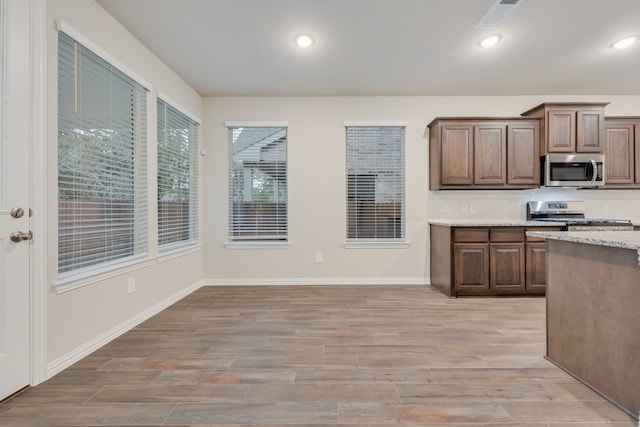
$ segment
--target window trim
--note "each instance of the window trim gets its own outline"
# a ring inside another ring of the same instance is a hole
[[[153,90],[153,86],[130,68],[93,42],[63,20],[58,18],[55,22],[57,32],[62,32],[66,34],[101,58],[139,84],[150,92]]]
[[[70,273],[65,276],[59,276],[58,280],[53,282],[53,287],[56,294],[60,294],[112,278],[120,276],[131,272],[149,267],[152,262],[152,258],[147,253],[132,257],[116,262],[100,265],[100,267],[80,272]]]
[[[353,121],[344,121],[344,127],[402,127],[406,128],[409,123],[405,120],[397,120],[375,121],[360,121],[357,120]]]
[[[373,240],[369,241],[345,241],[343,245],[344,249],[405,249],[411,246],[409,241],[405,240],[404,241],[396,240],[385,242],[381,240]]]
[[[227,236],[224,245],[225,249],[247,249],[254,250],[259,249],[264,250],[277,249],[277,250],[290,248],[289,221],[289,203],[287,194],[287,205],[286,209],[287,233],[285,240],[267,239],[262,240],[244,239],[233,240],[231,234],[231,229],[230,224],[232,219],[231,215],[232,205],[230,190],[231,186],[230,180],[227,186],[228,219],[227,217]],[[286,132],[286,167],[288,170],[289,130],[289,123],[286,121],[224,121],[224,126],[227,130],[227,139],[229,140],[229,133],[231,129],[238,128],[256,128],[260,127],[265,128],[284,128]],[[232,155],[229,142],[228,143],[227,168],[231,168]],[[226,178],[231,179],[231,169],[228,169]],[[287,192],[289,184],[287,178]]]
[[[267,240],[263,241],[227,241],[224,245],[225,248],[235,250],[239,249],[258,250],[282,250],[289,249],[291,242],[289,241],[270,241]]]
[[[193,192],[197,197],[196,226],[196,232],[192,239],[160,245],[159,240],[159,228],[158,223],[160,218],[157,198],[159,190],[157,186],[159,156],[158,155],[158,135],[156,135],[155,153],[156,177],[155,212],[156,220],[155,222],[156,246],[158,253],[158,258],[165,258],[174,257],[181,252],[188,252],[196,248],[201,247],[202,225],[202,202],[201,177],[200,173],[201,169],[200,161],[201,147],[201,136],[202,130],[201,121],[196,115],[192,114],[180,104],[176,103],[163,93],[159,91],[155,99],[156,113],[157,113],[158,100],[164,102],[165,106],[170,106],[190,120],[198,127],[197,146],[190,155],[196,164],[196,169],[193,176],[196,180],[196,189],[189,188],[190,194]],[[159,120],[156,116],[156,127]],[[193,227],[191,220],[188,226]]]
[[[161,253],[156,257],[156,261],[158,264],[193,254],[197,252],[202,249],[203,245],[200,243],[195,244],[184,245],[177,247],[172,248]]]
[[[172,106],[172,107],[180,112],[196,123],[200,127],[202,124],[202,120],[196,115],[192,113],[186,108],[179,103],[176,102],[163,92],[158,90],[156,98],[162,100],[166,103]]]
[[[145,159],[146,165],[145,187],[138,190],[143,194],[147,205],[145,211],[146,220],[144,224],[137,225],[134,223],[134,229],[140,226],[145,227],[145,250],[135,254],[98,264],[87,266],[79,269],[62,272],[59,271],[59,257],[58,248],[56,248],[57,279],[52,282],[52,287],[57,295],[63,293],[149,266],[152,260],[150,253],[150,235],[151,217],[149,213],[150,205],[148,192],[150,188],[149,181],[149,118],[150,112],[148,106],[153,97],[149,96],[153,86],[125,65],[64,21],[59,19],[55,21],[57,33],[63,33],[129,78],[145,90],[145,114],[141,117],[145,124],[143,128],[133,129],[136,134],[143,132],[145,136],[145,144],[141,147],[137,143],[133,148],[134,152],[144,151],[140,155]],[[59,235],[59,229],[56,227],[56,240]],[[61,48],[57,46],[57,56]],[[142,242],[133,242],[137,245]],[[139,186],[139,181],[134,184]],[[58,192],[55,199],[58,200]],[[136,216],[134,211],[134,221]]]
[[[410,246],[407,236],[406,207],[406,129],[408,125],[408,121],[404,120],[345,120],[343,123],[346,134],[349,127],[398,127],[403,128],[403,157],[402,172],[403,190],[402,199],[403,208],[402,223],[403,235],[401,238],[355,238],[349,239],[346,235],[343,245],[344,249],[404,249]],[[349,175],[346,164],[345,167],[345,178],[348,183]],[[348,189],[346,189],[345,199],[349,198]],[[348,141],[345,134],[345,148],[347,148]],[[348,215],[344,218],[348,222]],[[346,232],[348,233],[348,223]]]
[[[224,127],[228,129],[229,128],[242,127],[284,127],[288,128],[289,126],[287,121],[224,121]]]

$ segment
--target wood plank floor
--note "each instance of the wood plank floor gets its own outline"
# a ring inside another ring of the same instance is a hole
[[[224,426],[331,426],[339,424],[354,426],[468,426],[501,427],[637,426],[631,418],[543,358],[545,351],[544,298],[501,298],[449,299],[427,286],[268,286],[260,287],[204,287],[45,382],[0,405],[0,426],[70,425]]]

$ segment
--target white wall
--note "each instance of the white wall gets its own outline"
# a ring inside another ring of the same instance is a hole
[[[429,192],[428,187],[428,140],[425,132],[427,124],[436,117],[455,116],[491,116],[514,117],[543,102],[560,101],[609,101],[605,115],[640,115],[640,96],[519,96],[515,97],[342,97],[278,98],[206,98],[204,102],[205,146],[210,154],[204,159],[205,237],[204,281],[215,284],[276,283],[394,283],[425,284],[429,280],[427,220],[434,219],[485,218],[490,219],[525,219],[525,201],[554,198],[586,200],[589,215],[640,219],[640,196],[637,191],[552,190],[454,191]],[[408,249],[345,249],[345,139],[344,120],[406,120],[406,212]],[[289,248],[278,250],[257,249],[249,250],[228,249],[223,246],[227,240],[228,200],[227,133],[223,122],[228,121],[288,121],[288,156]],[[315,252],[322,252],[323,263],[315,263]]]
[[[202,249],[198,248],[182,256],[158,260],[155,245],[155,225],[157,221],[153,205],[155,200],[155,165],[150,163],[149,182],[151,187],[149,192],[151,235],[150,259],[134,271],[122,272],[64,293],[56,292],[53,285],[57,280],[57,188],[57,36],[55,21],[61,19],[84,37],[152,86],[149,96],[148,139],[151,156],[155,152],[156,94],[160,91],[196,117],[202,117],[202,98],[92,0],[48,0],[47,5],[47,52],[48,84],[47,175],[47,284],[48,288],[47,315],[47,363],[48,375],[53,374],[120,333],[163,305],[199,286],[202,278]],[[129,279],[135,280],[136,292],[128,294],[127,283]]]

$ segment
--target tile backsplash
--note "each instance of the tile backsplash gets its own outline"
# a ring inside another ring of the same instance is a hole
[[[535,200],[584,200],[586,207],[586,216],[592,218],[629,219],[636,224],[640,224],[640,190],[608,190],[540,188],[527,190],[459,190],[429,191],[427,197],[427,220],[484,219],[526,219],[526,203]]]

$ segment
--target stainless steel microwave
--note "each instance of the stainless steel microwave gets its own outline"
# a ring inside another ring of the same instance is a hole
[[[583,153],[575,154],[555,154],[548,154],[542,158],[542,169],[543,185],[553,187],[595,187],[604,185],[605,167],[605,158],[603,154],[587,154]]]

